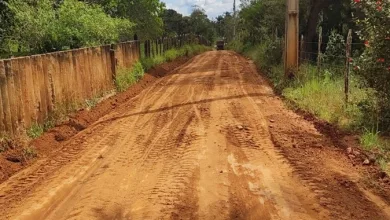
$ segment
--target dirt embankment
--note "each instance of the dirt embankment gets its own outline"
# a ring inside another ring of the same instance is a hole
[[[40,137],[32,141],[10,140],[4,140],[2,143],[6,151],[0,153],[0,183],[2,183],[15,173],[34,163],[35,160],[49,155],[60,149],[61,144],[89,126],[108,113],[117,106],[125,102],[139,94],[140,92],[160,78],[173,71],[177,68],[190,60],[190,57],[181,57],[172,62],[162,64],[148,71],[143,78],[137,84],[133,85],[126,91],[115,95],[99,103],[93,108],[91,110],[83,109],[69,115],[69,119],[46,132]],[[28,158],[29,152],[25,152],[25,147],[32,150],[37,156],[33,158]]]

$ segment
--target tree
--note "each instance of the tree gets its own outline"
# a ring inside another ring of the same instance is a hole
[[[279,35],[282,36],[284,32],[285,20],[285,10],[280,10],[281,8],[285,9],[285,0],[271,0],[255,1],[245,0],[247,1],[242,1],[240,14],[239,12],[240,23],[243,27],[245,31],[245,35],[244,41],[248,41],[254,44],[259,42],[264,39],[268,38],[274,34],[278,30]]]
[[[324,39],[326,41],[332,30],[337,30],[345,35],[347,34],[348,30],[352,24],[351,13],[350,9],[349,0],[305,0],[301,2],[301,12],[303,13],[301,17],[302,24],[301,27],[302,33],[305,37],[305,41],[308,42],[305,47],[305,49],[309,54],[318,46],[311,43],[312,42],[316,42],[317,37],[317,27],[319,24],[323,27]],[[321,16],[323,20],[320,20]]]
[[[233,31],[234,26],[234,22],[233,17],[230,12],[225,12],[224,14],[217,17],[215,22],[216,30],[218,37],[226,39],[228,41],[234,40],[233,39],[233,35],[234,29]]]
[[[359,0],[353,0],[352,4],[355,10],[354,17],[359,29],[358,33],[360,38],[365,45],[365,49],[362,55],[355,63],[355,69],[360,75],[364,76],[371,87],[375,88],[381,97],[380,102],[381,110],[379,113],[381,120],[382,129],[389,131],[390,119],[390,55],[390,1],[367,0],[363,1]]]
[[[12,25],[8,32],[10,39],[5,41],[10,47],[18,47],[19,50],[31,52],[47,52],[80,47],[98,45],[117,42],[123,38],[131,36],[132,23],[128,20],[117,18],[113,18],[106,14],[99,5],[88,4],[74,0],[65,0],[62,2],[55,2],[51,0],[38,0],[31,3],[27,1],[11,0],[8,5],[13,15],[14,19]]]
[[[186,25],[184,19],[183,20],[183,15],[179,13],[172,9],[167,9],[163,11],[162,17],[164,25],[164,35],[167,36],[174,36],[184,34],[185,26]]]
[[[1,0],[0,1],[0,53],[4,53],[7,49],[5,44],[4,46],[4,41],[7,37],[8,39],[7,33],[9,29],[9,28],[12,24],[13,18],[13,16],[8,6],[8,5],[7,1]]]
[[[204,10],[204,9],[201,8],[197,6],[194,6],[191,14],[189,18],[189,22],[191,26],[191,33],[195,34],[196,35],[200,35],[204,37],[208,40],[210,41],[214,41],[215,35],[215,31],[213,23],[209,20]]]

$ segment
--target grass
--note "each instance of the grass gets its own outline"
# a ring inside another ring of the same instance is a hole
[[[297,104],[300,108],[312,113],[318,117],[329,122],[339,125],[341,128],[349,130],[358,130],[367,125],[372,124],[372,121],[369,121],[362,107],[368,105],[372,108],[375,106],[374,91],[370,89],[360,86],[360,78],[351,75],[349,101],[347,105],[345,101],[344,84],[344,79],[337,73],[335,73],[331,70],[326,70],[319,75],[316,68],[311,65],[302,65],[298,73],[297,79],[284,88],[282,93],[287,99],[292,101]]]
[[[379,147],[380,149],[382,146],[382,144],[380,140],[379,132],[373,129],[374,130],[367,130],[366,128],[366,130],[362,135],[360,138],[360,142],[364,149],[369,151]]]
[[[141,59],[141,63],[145,72],[149,70],[157,65],[167,62],[170,62],[174,60],[179,57],[188,56],[193,56],[199,54],[208,50],[210,50],[210,48],[202,45],[192,44],[188,45],[184,45],[183,47],[179,48],[173,48],[166,51],[161,55],[160,55],[153,57],[145,58],[145,57]]]
[[[269,44],[264,44],[248,47],[244,45],[236,44],[231,46],[246,56],[252,59],[257,66],[265,73],[272,82],[276,90],[285,97],[288,102],[293,103],[293,106],[304,110],[311,113],[324,120],[337,125],[344,130],[356,131],[361,133],[360,141],[364,150],[369,151],[375,155],[377,163],[382,170],[390,174],[390,141],[385,141],[380,135],[377,129],[366,129],[377,127],[377,123],[378,99],[374,90],[366,87],[363,79],[351,73],[349,85],[350,89],[348,104],[345,101],[343,68],[331,66],[324,67],[321,72],[318,72],[317,67],[309,64],[305,64],[301,65],[294,79],[290,80],[284,77],[284,68],[281,62],[274,62],[269,58],[275,59],[278,52],[274,50],[275,54],[270,55]]]
[[[365,131],[360,138],[360,142],[363,148],[367,151],[369,151],[375,154],[376,161],[380,168],[389,175],[390,175],[390,141],[386,140],[381,137],[379,132],[375,129],[369,130],[366,129]]]
[[[357,76],[350,75],[350,86],[349,101],[347,105],[345,101],[343,70],[336,67],[323,68],[319,74],[316,66],[309,64],[304,64],[300,66],[298,71],[294,80],[284,78],[284,68],[279,58],[279,62],[275,62],[278,58],[278,48],[274,49],[276,44],[268,43],[249,47],[243,53],[254,61],[257,66],[270,78],[276,90],[297,107],[313,114],[322,119],[348,130],[363,130],[364,126],[371,127],[374,123],[374,118],[370,116],[377,106],[377,101],[375,97],[375,91],[363,86],[363,80]]]
[[[13,147],[12,143],[12,139],[7,136],[1,136],[0,139],[0,153],[7,151],[8,149]]]
[[[116,88],[118,92],[122,92],[124,91],[143,77],[144,73],[143,65],[139,62],[137,62],[131,69],[127,68],[120,68],[117,73],[115,81]]]
[[[29,128],[28,128],[26,132],[28,137],[33,138],[31,139],[35,139],[41,136],[44,132],[44,127],[41,125],[37,123],[35,123]]]
[[[37,152],[36,152],[35,148],[34,148],[30,146],[28,147],[24,147],[22,151],[22,155],[25,161],[27,161],[34,158],[38,156]]]
[[[99,98],[97,97],[93,97],[95,98],[85,100],[85,104],[88,109],[92,109],[93,108],[98,104],[99,100]]]
[[[139,81],[144,75],[145,71],[149,70],[155,66],[163,63],[172,61],[179,57],[186,56],[192,56],[210,50],[210,48],[202,45],[192,44],[190,45],[185,45],[180,48],[175,48],[165,51],[164,54],[149,58],[143,58],[131,68],[120,68],[118,69],[115,81],[116,90],[119,92],[123,92],[132,85]],[[27,136],[33,139],[40,137],[45,132],[54,127],[59,123],[66,120],[68,114],[79,109],[83,106],[89,109],[93,108],[98,104],[99,98],[96,97],[85,101],[84,106],[77,103],[69,103],[65,105],[58,105],[52,113],[45,119],[43,124],[35,123],[30,127],[26,131]],[[5,151],[7,146],[2,144],[0,146],[0,152]],[[31,150],[26,150],[26,155],[31,155],[32,154]],[[3,143],[1,138],[0,142]]]

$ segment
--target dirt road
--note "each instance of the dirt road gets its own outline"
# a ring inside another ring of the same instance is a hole
[[[181,67],[172,74],[162,78],[129,101],[117,107],[109,114],[65,143],[54,155],[41,159],[32,166],[0,185],[0,205],[2,212],[1,219],[219,219],[390,219],[390,212],[387,200],[364,189],[359,169],[355,167],[334,147],[329,139],[316,130],[314,125],[286,108],[263,78],[258,75],[253,63],[234,53],[226,51],[213,51],[199,55]]]

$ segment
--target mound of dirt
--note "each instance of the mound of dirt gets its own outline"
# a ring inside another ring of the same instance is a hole
[[[136,96],[142,91],[153,83],[158,79],[168,74],[174,73],[174,70],[185,63],[190,60],[190,57],[181,57],[171,62],[162,64],[148,71],[143,78],[136,84],[132,86],[126,91],[115,95],[99,103],[93,109],[82,109],[70,115],[68,120],[45,133],[40,137],[30,142],[22,141],[13,142],[2,154],[0,151],[0,184],[9,178],[13,175],[13,174],[32,164],[36,159],[48,156],[60,148],[62,143],[67,140],[68,140],[83,130],[103,116],[109,113],[113,109],[130,99]],[[26,149],[33,149],[34,154],[38,157],[29,157],[26,155]]]

